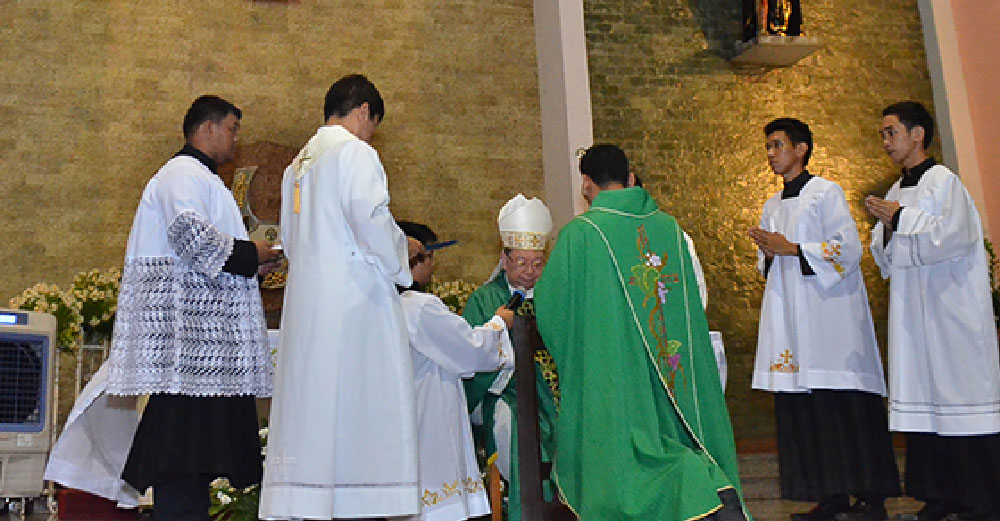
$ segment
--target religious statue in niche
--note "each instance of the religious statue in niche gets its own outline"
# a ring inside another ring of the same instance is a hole
[[[275,221],[263,221],[254,214],[248,194],[250,184],[259,166],[246,166],[235,169],[231,186],[231,190],[239,207],[244,224],[247,229],[250,240],[265,240],[273,243],[278,241],[280,236],[279,224]],[[287,259],[282,257],[272,265],[267,266],[267,270],[261,275],[260,287],[264,289],[277,289],[283,287],[287,276]]]
[[[748,41],[760,35],[799,36],[803,33],[801,29],[802,19],[800,0],[742,0],[743,26],[743,41]]]
[[[281,197],[281,182],[284,170],[297,153],[299,149],[267,141],[245,145],[241,143],[237,146],[234,161],[219,168],[220,177],[231,188],[251,240],[261,239],[273,242],[280,241],[279,221]],[[287,274],[287,260],[283,259],[276,264],[265,266],[260,276],[261,296],[268,328],[278,328],[283,298],[283,288]]]

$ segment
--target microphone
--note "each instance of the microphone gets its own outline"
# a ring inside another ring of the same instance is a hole
[[[523,304],[525,296],[523,292],[519,290],[515,290],[512,296],[505,306],[515,312],[517,311],[519,307]]]

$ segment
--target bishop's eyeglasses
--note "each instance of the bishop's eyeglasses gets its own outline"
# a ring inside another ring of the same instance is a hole
[[[542,259],[526,260],[528,259],[514,257],[509,254],[505,254],[509,260],[510,260],[514,267],[520,270],[524,270],[530,268],[536,271],[541,271],[544,266],[544,260]]]

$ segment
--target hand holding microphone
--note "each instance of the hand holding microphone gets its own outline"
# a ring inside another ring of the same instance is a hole
[[[516,311],[524,303],[524,293],[517,289],[506,304],[497,309],[495,314],[503,319],[507,325],[508,328],[512,326],[513,318]]]

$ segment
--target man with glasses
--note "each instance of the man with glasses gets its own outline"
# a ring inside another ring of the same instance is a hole
[[[498,269],[490,281],[471,294],[462,314],[471,326],[479,326],[490,320],[498,308],[508,302],[516,290],[523,293],[525,300],[517,314],[534,315],[534,286],[540,276],[545,263],[545,247],[552,224],[549,209],[537,198],[528,199],[519,193],[504,205],[500,212],[498,221],[503,248]],[[520,517],[520,494],[516,447],[513,435],[516,430],[516,405],[515,386],[511,369],[497,372],[479,373],[465,381],[467,398],[474,418],[482,418],[482,437],[489,458],[496,461],[498,469],[510,485],[508,497],[510,521],[518,521]],[[554,364],[546,351],[535,354],[541,448],[543,461],[549,461],[552,453],[552,425],[555,418],[558,386]]]
[[[989,265],[980,215],[971,196],[956,173],[927,155],[934,136],[934,120],[922,104],[906,100],[884,108],[879,131],[885,153],[903,170],[884,198],[872,195],[865,198],[866,211],[879,220],[871,232],[871,251],[883,277],[889,280],[888,356],[889,360],[889,429],[906,434],[905,494],[926,503],[914,517],[918,521],[979,521],[1000,519],[1000,499],[997,494],[1000,469],[1000,358],[989,286]]]
[[[818,502],[809,512],[791,514],[792,521],[832,521],[845,513],[853,521],[880,521],[887,518],[883,499],[900,495],[899,476],[886,418],[886,385],[860,264],[863,249],[842,187],[827,178],[815,176],[806,169],[813,150],[813,135],[807,124],[794,118],[777,118],[764,127],[766,154],[771,170],[783,180],[783,190],[766,201],[759,225],[748,232],[758,248],[757,268],[766,280],[763,298],[752,387],[774,394],[781,499]]]

